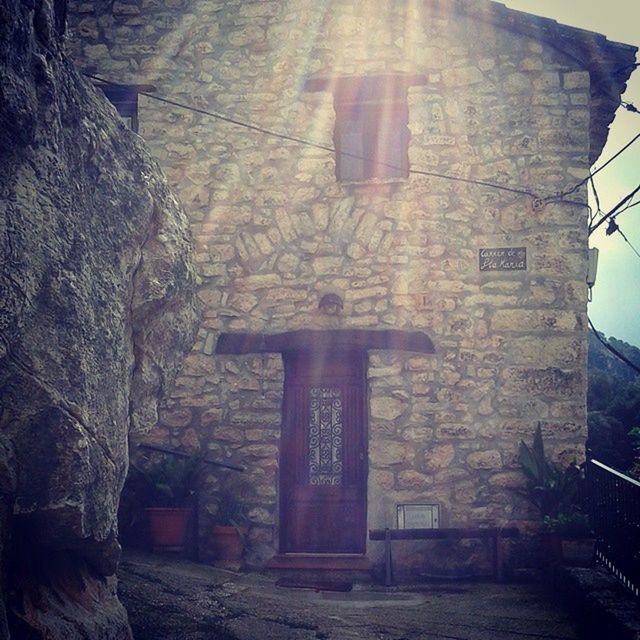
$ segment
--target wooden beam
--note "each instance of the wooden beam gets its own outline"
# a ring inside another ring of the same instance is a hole
[[[427,354],[435,353],[434,343],[426,333],[419,331],[358,329],[332,330],[320,330],[305,329],[277,334],[222,333],[217,340],[216,354],[279,353],[304,350],[317,351],[340,348],[406,351]]]
[[[369,531],[369,539],[374,540],[383,540],[387,539],[387,532],[391,540],[461,539],[472,538],[517,537],[520,531],[514,527],[496,528],[498,527],[483,527],[481,528],[443,528],[425,529],[421,528],[411,529],[375,529]]]

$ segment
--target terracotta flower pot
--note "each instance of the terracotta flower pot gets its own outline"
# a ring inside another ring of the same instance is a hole
[[[183,550],[189,516],[191,512],[191,508],[146,508],[145,511],[148,519],[152,548],[154,552],[164,552],[169,551],[178,552]]]
[[[591,565],[594,561],[596,540],[592,538],[577,538],[573,539],[562,539],[562,549],[563,561],[567,564],[574,566],[586,567]]]
[[[541,534],[541,547],[543,564],[552,564],[562,562],[562,540],[560,534],[553,532],[545,532]]]
[[[232,561],[237,561],[241,560],[244,549],[244,537],[247,531],[246,527],[235,527],[231,526],[213,525],[212,530],[213,546],[217,560]]]

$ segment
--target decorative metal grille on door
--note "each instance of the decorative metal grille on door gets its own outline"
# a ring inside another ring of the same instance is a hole
[[[310,389],[309,440],[309,485],[341,485],[343,477],[343,420],[341,390],[339,388],[314,387]]]

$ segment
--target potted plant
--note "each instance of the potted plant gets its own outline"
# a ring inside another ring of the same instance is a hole
[[[245,485],[227,485],[220,493],[216,508],[208,512],[213,516],[212,541],[216,559],[225,562],[239,562],[243,555],[247,531],[247,517],[245,511],[245,505],[242,500],[246,491]]]
[[[560,538],[561,552],[561,558],[565,563],[578,566],[588,566],[593,561],[595,549],[595,539],[587,515],[576,508],[570,512],[561,512],[554,518],[548,516],[543,519],[543,530],[550,534],[554,534]]]
[[[134,487],[136,495],[136,503],[142,506],[147,520],[152,549],[157,552],[172,551],[183,551],[188,522],[192,509],[191,502],[195,493],[197,477],[202,455],[198,453],[188,457],[172,454],[163,454],[150,462],[137,464],[131,463],[127,483]]]
[[[563,469],[546,458],[541,430],[538,424],[531,448],[524,441],[520,441],[519,460],[523,472],[526,478],[526,496],[538,509],[543,520],[546,516],[557,517],[559,513],[569,511],[576,504],[580,471],[577,465],[573,464]]]
[[[521,440],[519,454],[519,462],[526,478],[526,496],[538,509],[542,523],[542,546],[546,558],[552,561],[557,560],[568,559],[572,549],[582,546],[582,554],[587,554],[590,547],[592,557],[594,544],[586,515],[582,510],[579,501],[579,489],[582,478],[580,469],[575,463],[563,468],[547,459],[545,453],[541,429],[538,425],[531,448]],[[575,543],[577,539],[589,541],[585,543]]]

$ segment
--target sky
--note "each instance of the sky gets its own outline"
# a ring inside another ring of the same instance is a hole
[[[607,336],[612,336],[640,347],[640,258],[618,232],[608,237],[605,233],[606,223],[590,237],[591,245],[600,249],[596,284],[593,289],[593,299],[588,308],[589,315],[596,328]],[[640,2],[636,0],[501,0],[507,7],[554,19],[561,23],[601,33],[610,40],[640,46]],[[608,212],[625,196],[640,184],[640,139],[594,179],[602,210]],[[640,132],[640,114],[630,113],[620,108],[612,125],[607,143],[600,158],[595,164],[593,170],[601,165]],[[620,215],[616,220],[621,230],[636,250],[640,253],[640,205]],[[633,74],[623,98],[640,109],[640,67]]]

